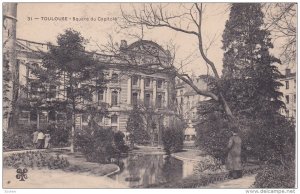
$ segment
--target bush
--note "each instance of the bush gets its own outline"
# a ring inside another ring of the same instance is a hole
[[[276,165],[272,164],[263,169],[262,171],[258,173],[255,179],[255,183],[254,184],[255,188],[295,188],[295,166],[294,162],[284,166],[282,165]]]
[[[274,115],[266,115],[255,119],[251,118],[241,117],[237,118],[240,129],[239,135],[242,139],[242,159],[245,160],[248,158],[255,158],[261,161],[267,161],[271,163],[279,163],[283,159],[289,161],[294,160],[295,156],[295,126],[293,122],[288,120],[282,116],[276,114]],[[221,113],[213,112],[206,115],[206,118],[202,119],[201,124],[196,126],[197,132],[197,138],[196,143],[200,148],[202,150],[220,160],[224,163],[227,156],[226,149],[230,135],[231,137],[230,129],[235,123],[231,124]]]
[[[114,134],[114,143],[117,150],[121,153],[127,153],[129,151],[129,147],[126,145],[125,144],[124,138],[125,136],[123,132],[119,131],[115,133]]]
[[[98,127],[95,129],[83,131],[82,131],[76,134],[75,144],[77,149],[83,153],[88,161],[93,162],[106,163],[110,163],[111,159],[111,158],[115,157],[118,152],[118,150],[113,146],[114,138],[114,134],[111,128],[104,128]]]
[[[258,158],[263,161],[268,161],[268,163],[280,164],[284,161],[294,161],[295,157],[295,126],[293,122],[288,120],[280,115],[274,115],[267,118],[263,118],[260,120],[257,119],[255,123],[253,123],[250,131],[245,135],[244,140],[244,145],[250,149],[246,150],[247,155],[254,156]]]
[[[51,141],[50,139],[51,146],[61,147],[68,146],[69,144],[69,131],[66,126],[62,125],[58,125],[57,127],[51,127],[50,129]]]
[[[64,158],[59,156],[60,155],[53,156],[47,153],[37,152],[24,152],[26,153],[21,153],[13,154],[7,157],[4,157],[3,164],[3,166],[8,167],[18,168],[21,167],[42,168],[55,169],[64,169],[70,165],[67,159]]]
[[[209,114],[205,120],[204,118],[202,123],[196,126],[197,138],[195,143],[200,149],[204,151],[208,154],[222,161],[223,165],[225,163],[225,159],[227,155],[226,153],[226,149],[229,139],[231,135],[229,128],[228,121],[222,117],[222,115],[215,113],[214,113]]]
[[[11,149],[21,149],[32,148],[33,146],[32,139],[30,133],[21,133],[19,132],[18,134],[3,132],[3,146],[4,150]]]
[[[183,129],[177,128],[172,129],[168,128],[166,128],[163,132],[162,138],[164,149],[167,153],[168,154],[169,154],[182,150],[183,147],[184,135]]]

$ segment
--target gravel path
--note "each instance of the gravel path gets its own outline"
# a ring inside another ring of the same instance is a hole
[[[45,170],[47,169],[37,170],[29,169],[27,174],[28,178],[24,181],[19,181],[21,180],[16,179],[16,174],[17,174],[15,169],[3,169],[3,188],[7,189],[10,188],[59,188],[119,188],[126,188],[128,187],[115,181],[109,178],[104,176],[100,177],[87,173],[81,173],[65,172],[61,170]]]
[[[222,189],[245,189],[250,188],[253,183],[254,183],[256,174],[248,176],[245,176],[239,179],[229,180],[222,182],[211,184],[204,188]]]

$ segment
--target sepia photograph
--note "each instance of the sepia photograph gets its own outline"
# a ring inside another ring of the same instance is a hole
[[[14,193],[15,189],[177,189],[183,188],[204,190],[243,189],[248,193],[257,191],[270,193],[274,189],[281,189],[282,193],[294,193],[297,188],[297,110],[296,81],[297,63],[297,2],[220,2],[216,3],[204,2],[143,3],[135,2],[120,3],[30,2],[3,2],[2,7],[2,187],[6,193]]]

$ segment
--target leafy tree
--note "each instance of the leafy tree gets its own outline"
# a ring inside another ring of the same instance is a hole
[[[84,46],[87,42],[80,33],[72,29],[67,29],[63,34],[59,34],[57,38],[57,47],[49,43],[50,50],[44,54],[42,66],[34,68],[33,73],[36,75],[37,79],[33,80],[38,86],[42,92],[42,94],[40,93],[35,100],[37,102],[36,107],[47,107],[53,110],[62,110],[67,111],[67,117],[71,124],[71,132],[70,136],[71,144],[71,151],[74,152],[75,124],[75,118],[78,113],[91,112],[95,113],[95,109],[103,110],[102,106],[97,104],[93,104],[92,100],[93,94],[101,90],[105,87],[105,80],[103,72],[103,65],[98,61],[94,60],[92,53],[87,53]],[[49,101],[45,100],[49,95],[51,85],[55,85],[55,89],[62,98]]]
[[[165,150],[167,154],[169,154],[180,151],[183,147],[184,135],[184,129],[182,128],[176,127],[174,128],[167,128],[167,129],[163,131],[163,136],[162,138],[164,149]]]
[[[135,143],[140,144],[144,144],[148,142],[150,138],[149,134],[144,123],[144,120],[142,115],[143,113],[141,109],[140,109],[138,105],[135,105],[129,115],[127,122],[126,130],[130,133],[130,140],[132,147],[134,144]]]

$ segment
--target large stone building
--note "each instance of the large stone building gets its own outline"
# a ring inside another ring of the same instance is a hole
[[[289,118],[296,118],[296,100],[297,102],[296,93],[296,73],[291,71],[291,69],[287,68],[282,78],[279,80],[283,86],[281,87],[280,87],[279,91],[282,92],[283,95],[281,100],[285,103],[285,109],[282,109],[280,110],[281,114]]]
[[[134,104],[142,104],[144,107],[152,110],[153,116],[152,120],[155,124],[154,135],[157,141],[159,134],[159,126],[163,125],[168,127],[173,112],[175,93],[174,81],[175,77],[167,73],[160,72],[160,66],[154,62],[155,60],[146,54],[143,50],[148,49],[156,50],[159,54],[160,62],[167,66],[170,59],[170,54],[157,44],[151,41],[142,40],[133,43],[127,46],[126,41],[122,41],[120,51],[121,57],[98,54],[93,54],[93,57],[102,64],[106,61],[104,74],[108,81],[106,89],[98,93],[93,94],[93,103],[103,104],[107,104],[108,115],[100,118],[98,124],[107,127],[111,127],[115,130],[119,130],[126,133],[126,125],[130,111],[132,110]],[[18,81],[21,88],[25,86],[28,88],[28,94],[22,94],[29,98],[35,95],[39,89],[29,80],[34,80],[35,76],[31,72],[32,68],[39,66],[42,62],[42,58],[40,51],[46,52],[49,45],[32,41],[17,39],[17,44],[16,48],[17,52]],[[58,122],[63,120],[65,113],[54,110],[31,110],[22,109],[19,115],[19,126],[29,125],[39,128],[43,128],[51,121]],[[60,92],[68,92],[60,88],[58,88],[54,85],[49,85],[48,89],[51,95],[47,95],[48,100],[59,99],[64,100],[64,95]],[[88,125],[88,114],[76,114],[76,129],[82,129]],[[122,61],[129,55],[135,55],[135,64]],[[148,74],[142,71],[145,67],[148,71],[148,65],[152,65],[151,69],[153,69],[154,73]]]
[[[135,104],[141,105],[147,110],[151,110],[151,128],[151,132],[154,140],[159,141],[161,134],[160,126],[169,126],[174,115],[175,89],[175,77],[167,72],[162,70],[162,66],[166,67],[170,66],[171,57],[169,51],[165,50],[160,46],[152,41],[141,40],[128,45],[124,39],[121,43],[118,54],[112,55],[106,55],[99,53],[90,53],[97,62],[104,67],[103,73],[109,81],[106,86],[105,90],[93,94],[92,102],[87,102],[99,105],[105,104],[107,114],[97,119],[98,124],[104,127],[111,127],[115,130],[126,132],[126,125],[129,114]],[[21,39],[17,39],[16,34],[17,18],[17,3],[6,3],[3,10],[4,14],[3,42],[4,46],[3,50],[6,58],[9,63],[9,70],[12,74],[9,84],[11,89],[6,97],[11,101],[7,103],[9,113],[17,113],[17,120],[13,121],[18,126],[16,130],[28,130],[32,131],[35,128],[44,128],[53,123],[66,123],[66,113],[61,110],[51,109],[42,107],[32,108],[36,106],[32,101],[24,106],[18,106],[20,99],[33,99],[41,94],[40,87],[33,82],[36,78],[32,71],[36,67],[41,65],[43,57],[41,53],[49,51],[49,44]],[[51,84],[46,85],[47,91],[46,102],[63,101],[66,97],[68,88],[64,88]],[[88,114],[82,113],[77,115],[75,120],[77,130],[82,130],[87,126],[90,118]],[[9,119],[4,118],[4,129],[7,130]],[[11,110],[11,104],[18,108]],[[14,81],[16,87],[13,87],[12,79]]]

